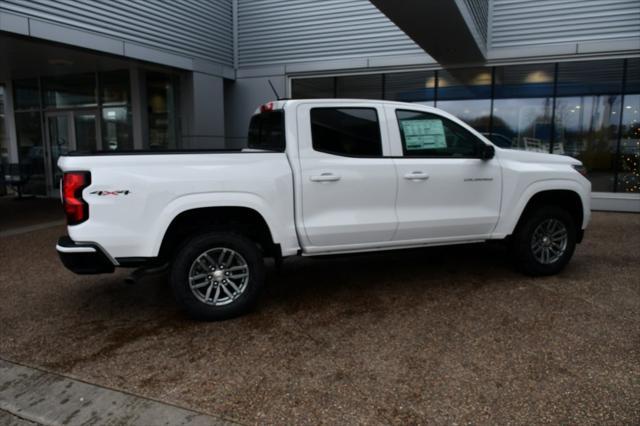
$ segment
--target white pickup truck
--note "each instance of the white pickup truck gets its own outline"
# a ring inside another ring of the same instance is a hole
[[[113,272],[114,267],[169,266],[170,282],[177,301],[193,317],[206,320],[231,318],[253,307],[264,284],[264,257],[311,256],[502,240],[510,244],[518,269],[532,276],[558,273],[568,262],[589,221],[591,187],[578,160],[565,156],[501,149],[463,122],[441,110],[416,104],[365,100],[278,100],[261,106],[251,119],[247,149],[232,151],[75,153],[60,158],[58,165],[64,173],[61,193],[68,222],[68,236],[61,237],[56,247],[63,263],[71,270],[81,274]]]

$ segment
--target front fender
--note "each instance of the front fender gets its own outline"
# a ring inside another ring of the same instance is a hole
[[[513,233],[521,216],[530,200],[537,194],[545,191],[558,190],[566,190],[575,192],[579,196],[582,203],[583,211],[583,222],[581,226],[582,229],[586,228],[590,218],[590,193],[585,187],[575,180],[567,179],[548,179],[534,182],[525,188],[515,202],[510,202],[504,199],[500,219],[491,238],[503,238]]]

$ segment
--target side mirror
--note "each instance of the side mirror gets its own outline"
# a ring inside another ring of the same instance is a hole
[[[480,158],[483,160],[487,160],[492,159],[495,155],[495,150],[494,146],[485,144],[482,144],[482,146],[480,150]]]

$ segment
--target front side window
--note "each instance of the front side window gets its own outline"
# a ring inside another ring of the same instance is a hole
[[[315,108],[311,109],[311,126],[313,150],[336,155],[354,157],[382,157],[382,148],[380,127],[376,109],[372,108]]]
[[[396,113],[400,130],[404,156],[408,157],[469,158],[478,158],[480,143],[476,137],[461,126],[451,121],[437,115],[415,111],[398,110]]]

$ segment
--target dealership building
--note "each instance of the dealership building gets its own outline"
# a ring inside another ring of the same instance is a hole
[[[0,154],[3,170],[21,170],[28,175],[24,192],[45,196],[58,194],[59,172],[55,166],[58,156],[73,150],[194,150],[244,147],[250,117],[257,106],[275,98],[270,83],[283,98],[361,98],[395,100],[437,106],[461,118],[501,147],[574,156],[584,163],[593,186],[594,209],[640,212],[640,0],[194,0],[190,1],[66,0],[0,0]]]

